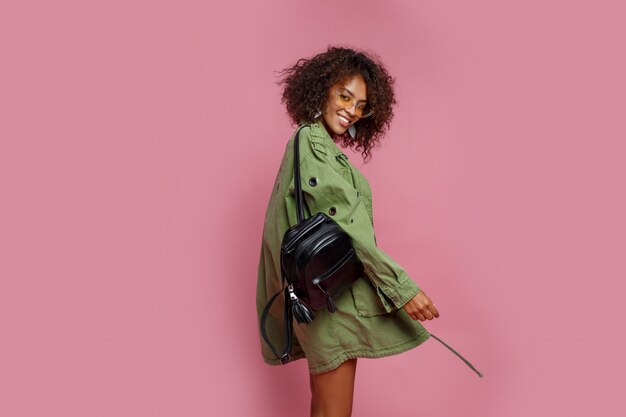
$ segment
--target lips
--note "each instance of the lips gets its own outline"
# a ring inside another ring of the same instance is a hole
[[[338,119],[340,123],[343,127],[348,127],[351,123],[348,119],[343,116],[338,114]]]

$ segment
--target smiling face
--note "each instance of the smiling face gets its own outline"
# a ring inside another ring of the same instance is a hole
[[[365,82],[361,76],[356,75],[332,86],[328,92],[328,96],[322,118],[324,125],[331,136],[335,135],[339,136],[344,134],[347,131],[348,127],[358,121],[360,117],[357,114],[356,106],[360,106],[366,101],[367,95],[367,88]],[[338,93],[340,94],[339,99],[350,97],[356,101],[356,105],[354,105],[350,108],[342,108],[338,103]]]

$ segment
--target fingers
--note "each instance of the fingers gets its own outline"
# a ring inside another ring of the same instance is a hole
[[[413,320],[419,320],[421,321],[432,320],[439,317],[439,313],[435,306],[431,304],[424,304],[426,305],[415,306],[411,306],[405,309],[406,311]]]
[[[419,321],[431,320],[434,318],[432,314],[427,310],[422,310],[418,308],[412,307],[414,308],[405,308],[405,310],[410,317],[414,320],[421,320]]]
[[[407,314],[415,321],[419,320],[420,321],[424,321],[428,319],[422,314],[418,311],[414,312],[411,312]],[[432,320],[432,317],[431,318]]]
[[[431,320],[436,317],[439,317],[439,313],[429,297],[425,294],[423,294],[423,301],[419,307],[421,313],[426,319]]]
[[[403,307],[404,309],[410,317],[414,320],[426,321],[427,320],[432,320],[439,317],[439,313],[437,309],[432,302],[432,300],[422,291],[421,291]]]
[[[409,314],[412,319],[416,321],[418,320],[423,321],[425,320],[424,316],[417,310],[413,311]]]
[[[431,304],[427,306],[427,307],[431,314],[435,316],[433,317],[439,317],[439,313],[435,306],[432,304]]]

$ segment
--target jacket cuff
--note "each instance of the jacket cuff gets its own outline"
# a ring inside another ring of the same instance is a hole
[[[397,310],[401,308],[414,297],[418,294],[421,289],[408,275],[401,284],[392,288],[388,287],[382,287],[380,288],[387,299],[392,301]],[[388,310],[391,311],[387,305],[389,304],[385,300],[381,300]]]
[[[393,281],[396,282],[391,286],[385,285],[368,266],[364,266],[364,272],[373,282],[377,289],[377,294],[386,311],[389,313],[401,308],[409,301],[418,294],[421,289],[418,284],[413,281],[403,269],[400,275],[395,276]]]

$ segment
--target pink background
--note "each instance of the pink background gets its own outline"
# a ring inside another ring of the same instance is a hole
[[[390,133],[366,166],[353,152],[347,154],[372,182],[379,245],[403,265],[439,307],[441,317],[424,325],[457,349],[486,375],[482,380],[434,339],[407,353],[387,359],[359,361],[354,413],[355,417],[403,416],[625,416],[625,334],[626,162],[625,9],[619,1],[290,1],[59,1],[5,1],[0,8],[0,416],[230,416],[291,417],[308,415],[308,375],[304,360],[285,367],[268,367],[261,361],[254,303],[258,255],[265,207],[284,146],[292,131],[281,103],[273,72],[335,44],[364,48],[379,55],[396,78],[399,103]]]

